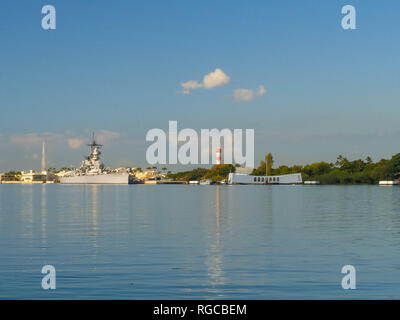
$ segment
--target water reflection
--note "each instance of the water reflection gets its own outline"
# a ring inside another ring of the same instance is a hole
[[[90,210],[89,214],[91,218],[91,229],[90,227],[92,242],[93,248],[96,249],[98,248],[98,242],[97,244],[98,238],[98,212],[99,202],[98,204],[99,198],[99,188],[101,188],[97,185],[93,185],[89,187],[91,191],[90,206],[89,205]]]
[[[218,242],[219,242],[220,230],[219,231],[220,227],[220,186],[217,185],[216,188],[216,233]]]
[[[21,198],[24,201],[21,201],[21,217],[23,224],[24,228],[25,226],[23,236],[27,238],[32,238],[33,236],[33,209],[34,205],[33,200],[33,185],[21,185],[21,194],[22,192]]]
[[[41,188],[41,238],[42,244],[45,248],[47,245],[47,236],[46,232],[47,220],[47,199],[46,186],[44,183]]]
[[[221,194],[220,186],[217,185],[215,188],[215,243],[211,244],[209,254],[208,253],[206,264],[207,264],[208,274],[210,282],[213,287],[220,286],[224,285],[226,281],[224,274],[222,256],[223,256],[221,246],[221,207],[220,192]],[[211,292],[218,291],[216,290],[211,290]]]
[[[269,299],[400,298],[399,257],[400,231],[400,189],[369,186],[321,186],[317,187],[265,186],[209,186],[202,188],[172,185],[149,188],[142,186],[129,187],[33,185],[1,186],[0,201],[0,298],[38,298],[49,297],[40,287],[40,268],[46,262],[62,266],[60,285],[50,298],[77,299],[113,298],[120,299],[197,299],[201,298],[218,299]],[[358,290],[343,292],[340,285],[340,271],[343,264],[358,264],[363,276]],[[185,268],[176,272],[170,270],[169,266],[183,262]]]

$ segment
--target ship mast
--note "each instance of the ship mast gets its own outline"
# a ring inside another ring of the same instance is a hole
[[[92,136],[92,141],[90,144],[86,144],[89,146],[90,153],[89,158],[95,160],[96,162],[99,158],[99,155],[102,153],[98,150],[103,146],[100,144],[96,143],[94,133],[93,131]]]
[[[97,144],[95,140],[95,136],[93,131],[92,136],[92,142],[89,144],[86,145],[90,147],[90,150],[91,154],[94,149],[95,148],[100,149],[98,148],[102,147],[102,144]]]
[[[86,144],[90,147],[99,147],[103,146],[101,144],[97,144],[95,140],[95,136],[93,131],[92,133],[92,142],[90,144]]]

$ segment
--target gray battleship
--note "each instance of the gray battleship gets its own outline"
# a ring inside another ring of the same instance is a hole
[[[92,141],[89,145],[90,154],[82,161],[80,168],[68,172],[65,176],[60,179],[60,184],[128,184],[133,183],[133,179],[128,172],[116,172],[110,169],[105,169],[103,164],[100,159],[100,149],[103,145],[96,143],[94,137],[93,133]]]

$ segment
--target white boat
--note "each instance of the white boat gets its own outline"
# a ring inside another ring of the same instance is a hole
[[[389,186],[398,185],[398,181],[379,181],[379,185],[384,186]]]
[[[321,182],[317,180],[315,181],[304,181],[304,184],[307,185],[319,185],[320,183]]]
[[[212,180],[210,179],[206,179],[204,180],[200,180],[199,184],[202,185],[210,185],[212,184]]]

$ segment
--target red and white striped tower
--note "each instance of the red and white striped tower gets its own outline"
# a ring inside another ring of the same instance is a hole
[[[216,164],[221,164],[221,148],[217,148],[216,151]]]

